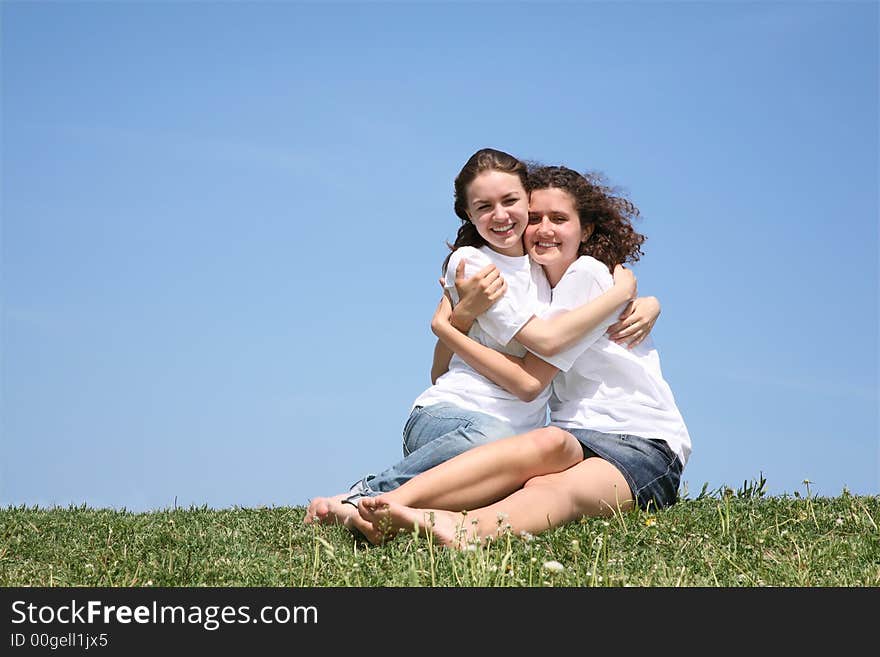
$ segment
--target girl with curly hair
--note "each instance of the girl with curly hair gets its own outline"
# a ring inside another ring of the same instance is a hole
[[[449,324],[450,306],[443,299],[431,325],[439,338],[475,369],[508,389],[526,385],[529,380],[551,381],[550,426],[526,435],[509,437],[469,451],[414,478],[394,491],[360,501],[358,527],[374,540],[384,540],[387,530],[410,530],[415,526],[447,545],[461,548],[473,541],[481,541],[499,531],[499,517],[516,533],[536,533],[585,516],[599,516],[634,507],[661,509],[676,502],[680,475],[692,449],[689,434],[660,368],[658,353],[649,340],[629,350],[595,331],[573,346],[553,356],[505,357],[474,342]],[[532,260],[542,265],[553,290],[550,313],[562,312],[597,296],[612,285],[611,268],[618,263],[638,260],[645,237],[634,231],[631,220],[639,213],[633,204],[606,186],[598,176],[585,176],[565,167],[541,167],[530,173],[531,194],[528,225],[523,240]]]

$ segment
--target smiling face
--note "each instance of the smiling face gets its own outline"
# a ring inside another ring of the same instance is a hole
[[[467,216],[490,247],[503,255],[518,256],[524,255],[522,236],[528,221],[528,196],[519,177],[513,174],[492,170],[478,174],[467,188]]]
[[[557,188],[546,188],[532,191],[529,204],[528,223],[524,238],[525,247],[527,252],[535,262],[543,266],[552,286],[558,281],[564,272],[578,257],[581,243],[587,240],[592,231],[592,227],[582,228],[573,197],[567,192]]]

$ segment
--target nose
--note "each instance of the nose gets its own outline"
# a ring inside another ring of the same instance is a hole
[[[536,230],[537,233],[544,235],[552,233],[553,225],[547,216],[543,216]]]
[[[494,219],[497,221],[505,220],[509,218],[509,213],[506,207],[502,204],[498,204],[495,208],[494,215]]]

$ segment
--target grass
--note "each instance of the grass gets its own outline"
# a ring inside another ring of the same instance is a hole
[[[428,539],[407,534],[379,548],[356,542],[346,528],[303,525],[304,507],[207,509],[195,508],[139,513],[109,509],[8,507],[0,510],[0,585],[7,587],[34,586],[135,586],[430,587],[574,587],[611,586],[664,587],[880,587],[880,496],[855,496],[846,492],[829,499],[808,494],[765,496],[763,478],[736,491],[726,487],[691,499],[686,496],[670,509],[657,513],[630,511],[607,518],[589,518],[529,538],[502,531],[486,546],[463,552],[438,547]]]

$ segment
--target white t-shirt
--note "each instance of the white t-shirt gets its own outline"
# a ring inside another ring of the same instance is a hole
[[[544,359],[560,369],[551,384],[550,423],[565,428],[583,428],[608,433],[632,434],[644,438],[665,440],[685,465],[691,451],[691,441],[683,419],[675,403],[672,391],[662,376],[659,358],[650,335],[641,343],[631,350],[608,339],[604,332],[614,320],[615,315],[608,322],[561,354]],[[552,292],[552,301],[547,313],[551,314],[574,308],[589,301],[613,286],[613,279],[606,266],[590,256],[582,256],[570,266]]]
[[[455,273],[460,261],[465,259],[465,276],[470,277],[489,264],[495,264],[508,284],[504,295],[476,320],[468,334],[474,340],[497,351],[520,357],[525,355],[526,349],[512,337],[534,316],[544,311],[550,300],[550,288],[541,266],[532,266],[528,256],[514,257],[502,255],[486,247],[460,247],[451,255],[445,275],[445,285],[455,305],[459,300],[455,285]],[[473,369],[457,355],[453,355],[447,372],[437,379],[436,383],[417,398],[412,406],[422,406],[444,402],[491,415],[509,423],[517,434],[546,425],[546,409],[550,394],[549,386],[533,401],[525,402]]]

